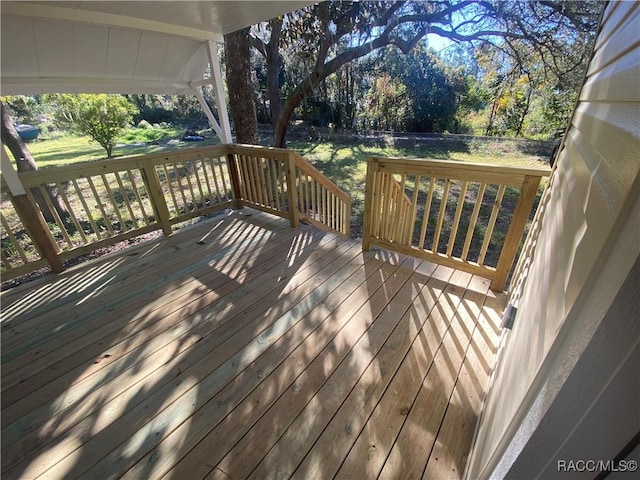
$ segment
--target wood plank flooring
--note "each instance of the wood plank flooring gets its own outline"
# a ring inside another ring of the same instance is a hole
[[[382,251],[362,252],[360,243],[306,226],[290,229],[288,221],[246,208],[204,221],[157,240],[2,293],[2,388],[1,405],[2,479],[97,479],[386,478],[461,478],[499,338],[503,298],[488,291],[488,281],[453,269]]]

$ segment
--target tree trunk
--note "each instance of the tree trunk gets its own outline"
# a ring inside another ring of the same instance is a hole
[[[12,122],[2,102],[0,100],[1,122],[1,136],[2,142],[10,151],[15,158],[18,172],[34,171],[38,169],[34,159],[23,140],[21,139]],[[47,193],[51,202],[58,214],[63,219],[68,218],[69,214],[61,203],[57,193],[57,188],[50,186],[45,186]],[[47,222],[55,222],[54,217],[42,195],[40,190],[35,188],[31,190],[33,197],[39,205],[44,217]]]
[[[240,143],[257,144],[257,120],[251,78],[250,47],[249,27],[241,30],[225,35],[225,53],[227,61],[226,77],[230,101],[230,108],[236,131],[236,141]]]
[[[311,94],[318,85],[322,79],[326,78],[327,75],[315,70],[299,85],[290,93],[283,104],[276,122],[274,124],[274,147],[286,148],[286,135],[288,128],[290,119],[296,107],[306,98]]]
[[[265,45],[267,69],[267,94],[269,101],[271,122],[275,131],[281,113],[282,105],[282,99],[280,89],[280,73],[282,61],[279,51],[279,46],[283,22],[282,18],[275,18],[269,22],[271,34],[269,42]]]

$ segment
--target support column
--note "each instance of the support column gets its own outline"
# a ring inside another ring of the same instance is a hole
[[[231,132],[230,124],[223,87],[221,69],[221,62],[218,54],[216,42],[210,40],[206,43],[207,49],[207,53],[211,71],[211,82],[215,94],[216,108],[218,112],[220,127],[222,131],[221,139],[223,143],[228,144],[233,143]]]
[[[215,118],[200,89],[200,86],[192,86],[194,93],[200,104],[208,119],[209,123],[216,133],[219,138],[223,141],[224,134],[218,122]]]

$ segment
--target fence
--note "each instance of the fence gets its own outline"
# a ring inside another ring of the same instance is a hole
[[[426,259],[489,278],[492,290],[502,290],[506,283],[542,178],[549,175],[548,170],[529,169],[433,160],[389,158],[369,158],[367,167],[363,248],[367,250],[374,245]]]
[[[350,198],[297,154],[287,150],[253,146],[221,145],[162,154],[107,160],[21,173],[19,177],[27,192],[26,196],[11,196],[3,179],[2,243],[2,267],[3,281],[49,265],[56,271],[62,270],[62,261],[159,229],[170,235],[173,226],[188,219],[232,207],[250,206],[290,219],[292,226],[305,219],[320,227],[348,235],[349,227]]]

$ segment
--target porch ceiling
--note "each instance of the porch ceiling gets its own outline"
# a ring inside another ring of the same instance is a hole
[[[313,3],[309,1],[259,1],[45,1],[23,2],[3,1],[1,5],[1,94],[36,94],[48,92],[91,93],[139,93],[180,94],[193,93],[189,84],[203,79],[208,62],[206,41],[222,41],[223,35]]]

